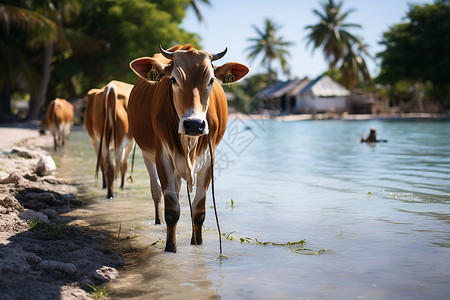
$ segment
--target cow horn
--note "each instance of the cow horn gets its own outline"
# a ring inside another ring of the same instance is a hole
[[[219,59],[223,57],[227,52],[227,48],[225,48],[225,50],[219,53],[212,54],[212,57],[211,61],[214,61]]]
[[[159,48],[162,55],[166,58],[170,60],[172,60],[173,54],[175,53],[167,51],[165,49],[164,50],[160,44],[159,47]]]

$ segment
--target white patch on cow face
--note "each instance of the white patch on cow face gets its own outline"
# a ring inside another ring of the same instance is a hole
[[[213,69],[209,59],[204,59],[195,64],[189,63],[185,66],[188,71],[179,65],[174,67],[172,72],[171,81],[173,96],[173,102],[177,113],[180,119],[178,131],[181,134],[193,137],[197,136],[206,135],[209,133],[208,123],[206,117],[209,106],[209,97],[214,84]],[[182,58],[175,62],[183,62]]]

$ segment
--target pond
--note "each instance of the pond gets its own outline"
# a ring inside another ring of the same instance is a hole
[[[112,200],[105,199],[106,192],[94,181],[95,155],[85,130],[73,130],[65,155],[58,157],[59,174],[80,186],[80,196],[88,203],[79,213],[86,225],[108,230],[129,240],[125,250],[130,250],[129,259],[120,272],[120,277],[105,286],[113,299],[295,299],[353,299],[358,298],[381,299],[446,299],[450,293],[450,121],[345,121],[331,120],[288,122],[234,119],[229,121],[227,132],[216,153],[215,188],[225,259],[219,260],[219,244],[210,191],[207,200],[207,214],[204,231],[204,246],[190,246],[191,223],[185,185],[181,190],[182,215],[177,230],[178,253],[164,253],[165,225],[154,225],[154,210],[149,187],[149,180],[140,151],[135,152],[134,183],[127,182],[123,191],[118,190],[118,180],[115,185],[116,197]],[[389,142],[373,144],[360,143],[360,134],[366,136],[371,127],[376,127],[378,136]]]

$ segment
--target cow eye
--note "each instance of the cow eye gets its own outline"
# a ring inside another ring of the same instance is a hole
[[[171,76],[170,81],[172,85],[177,85],[176,79],[173,77],[172,78]]]
[[[214,78],[211,78],[210,82],[209,80],[209,85],[213,85],[214,81]]]

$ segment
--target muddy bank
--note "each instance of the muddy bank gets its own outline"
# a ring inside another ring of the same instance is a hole
[[[0,223],[0,299],[88,299],[91,286],[96,286],[118,276],[117,268],[124,263],[117,254],[110,250],[101,247],[110,233],[90,230],[86,227],[67,225],[74,218],[63,215],[72,209],[84,205],[77,197],[77,190],[65,180],[54,176],[55,166],[50,154],[42,149],[52,147],[53,140],[49,135],[39,136],[36,129],[19,130],[14,128],[0,128],[0,150]]]

